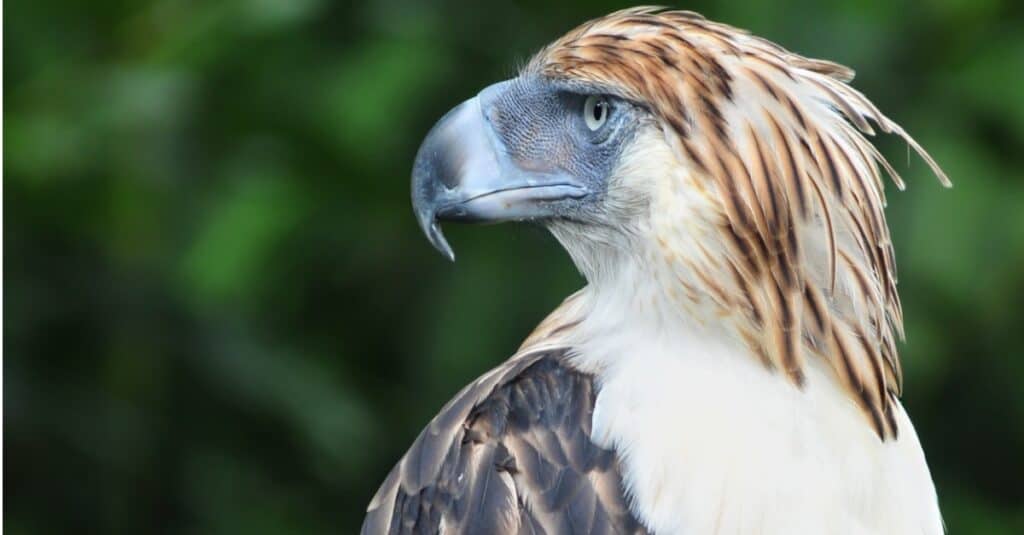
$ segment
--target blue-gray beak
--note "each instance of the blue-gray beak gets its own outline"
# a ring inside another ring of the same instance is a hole
[[[493,102],[509,81],[494,85],[450,111],[432,128],[417,153],[412,174],[412,203],[419,224],[433,246],[450,260],[454,260],[454,254],[440,229],[440,221],[493,222],[533,220],[552,215],[552,203],[560,200],[581,198],[587,194],[586,188],[567,173],[546,171],[528,171],[523,167],[536,169],[546,167],[513,161],[493,123]]]

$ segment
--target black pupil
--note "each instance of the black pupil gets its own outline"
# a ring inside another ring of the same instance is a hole
[[[600,100],[595,103],[593,110],[593,119],[598,122],[600,122],[604,119],[606,112],[607,104],[604,100]]]

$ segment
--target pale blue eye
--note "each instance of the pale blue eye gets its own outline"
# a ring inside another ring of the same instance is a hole
[[[583,114],[586,125],[591,131],[595,131],[605,124],[609,113],[609,104],[606,98],[592,95],[587,98],[584,104]]]

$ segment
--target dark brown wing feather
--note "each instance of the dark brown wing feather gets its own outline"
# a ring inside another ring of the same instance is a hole
[[[646,532],[628,509],[615,453],[593,444],[590,435],[595,396],[593,378],[572,368],[566,361],[566,349],[527,353],[513,358],[461,391],[419,436],[410,450],[392,471],[369,506],[362,534],[432,533],[487,534],[557,534],[642,533]]]

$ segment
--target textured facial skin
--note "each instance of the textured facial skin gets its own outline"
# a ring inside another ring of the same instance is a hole
[[[485,116],[513,162],[521,171],[541,174],[564,173],[578,180],[590,192],[583,198],[557,201],[547,218],[594,221],[595,212],[601,211],[610,175],[632,140],[638,121],[646,112],[622,98],[606,96],[610,109],[607,121],[595,131],[588,128],[583,117],[585,99],[592,94],[603,96],[593,88],[574,87],[536,76],[525,75],[494,86],[481,94],[481,103]]]
[[[630,145],[639,124],[652,122],[650,114],[630,101],[601,93],[599,86],[564,82],[531,73],[490,86],[446,114],[430,131],[416,155],[411,186],[413,204],[419,223],[433,245],[451,260],[455,255],[441,232],[440,221],[485,222],[516,221],[574,221],[606,226],[610,221],[604,216],[611,175]],[[595,119],[595,110],[600,110],[600,120]]]

